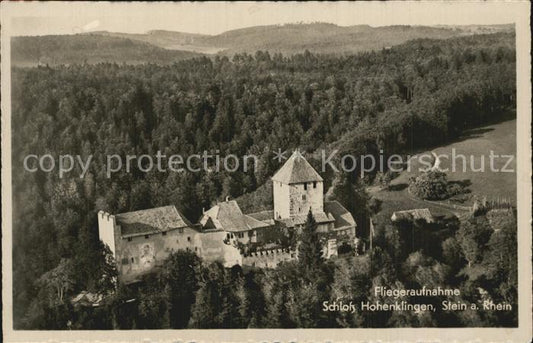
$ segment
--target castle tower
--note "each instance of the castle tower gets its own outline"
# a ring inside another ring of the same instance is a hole
[[[272,178],[273,182],[274,215],[275,219],[284,219],[307,214],[310,208],[313,213],[323,213],[323,179],[302,155],[297,149],[282,167],[276,173]]]
[[[120,235],[120,231],[118,228],[115,216],[110,214],[103,211],[98,211],[98,221],[99,237],[102,242],[107,245],[115,258],[116,258],[116,240],[117,235]]]

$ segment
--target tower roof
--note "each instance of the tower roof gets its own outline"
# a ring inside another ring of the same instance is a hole
[[[297,149],[287,161],[275,174],[272,178],[272,180],[286,184],[292,184],[310,182],[319,181],[323,181],[323,179],[309,163]]]

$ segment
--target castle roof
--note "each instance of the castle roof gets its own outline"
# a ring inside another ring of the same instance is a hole
[[[297,149],[280,169],[276,173],[272,178],[272,180],[286,184],[292,184],[310,182],[319,181],[323,181],[323,179],[309,163]]]
[[[116,221],[121,227],[121,236],[134,236],[157,233],[185,227],[190,227],[191,223],[177,210],[175,206],[165,206],[161,207],[124,213],[115,215]]]
[[[294,227],[297,225],[304,225],[307,220],[307,214],[299,215],[288,218],[276,219],[280,222],[284,223],[288,227]],[[321,224],[334,222],[335,218],[331,214],[327,214],[323,212],[312,213],[317,224]]]
[[[320,224],[333,222],[336,229],[357,226],[352,214],[337,201],[326,201],[324,204],[324,212],[313,213],[316,222]],[[288,227],[292,227],[305,224],[307,218],[307,214],[283,219],[274,219],[274,210],[265,210],[260,212],[250,213],[247,215],[260,221],[274,224],[275,220],[282,222]]]
[[[335,221],[334,226],[336,228],[341,228],[351,226],[357,226],[355,221],[351,213],[343,206],[337,201],[325,201],[324,204],[324,211],[330,214],[334,217]]]
[[[243,214],[240,208],[235,200],[232,200],[219,203],[204,213],[200,221],[201,225],[206,225],[210,220],[216,229],[231,232],[237,232],[246,231],[254,229],[267,227],[271,225],[256,219],[251,216]]]
[[[268,223],[272,225],[274,225],[275,224],[274,219],[274,211],[272,210],[266,210],[258,212],[246,214],[249,216],[257,220]]]

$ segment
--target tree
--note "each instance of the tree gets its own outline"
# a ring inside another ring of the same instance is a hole
[[[288,300],[286,304],[288,311],[288,313],[295,324],[297,328],[311,328],[322,327],[325,323],[325,313],[322,309],[322,301],[323,296],[322,292],[318,289],[317,284],[313,282],[309,282],[305,279],[299,279],[288,291]]]
[[[161,276],[164,281],[169,323],[170,328],[179,329],[186,328],[190,319],[191,313],[191,308],[195,301],[195,293],[198,287],[197,273],[199,272],[201,262],[197,255],[191,252],[178,251],[169,256],[162,267]]]
[[[52,303],[63,303],[67,294],[75,288],[73,277],[74,271],[72,260],[70,259],[62,258],[58,266],[42,275],[38,280],[38,284],[42,286],[49,291],[49,298]]]
[[[220,310],[220,305],[222,300],[220,294],[220,280],[222,277],[223,269],[216,264],[211,264],[200,274],[199,287],[195,297],[195,302],[192,308],[192,312],[190,322],[190,326],[194,328],[216,328],[218,324],[215,317]]]
[[[481,260],[485,246],[490,238],[492,230],[489,225],[487,219],[484,217],[476,217],[462,223],[457,233],[457,240],[461,247],[463,255],[467,262],[469,267]]]
[[[239,284],[240,272],[234,273],[230,270],[225,269],[219,262],[215,262],[202,269],[200,274],[199,287],[196,296],[195,302],[192,308],[192,315],[190,321],[190,326],[194,328],[227,328],[240,327],[242,320],[239,315],[239,305],[238,301],[239,297],[235,293],[235,284]]]
[[[332,184],[331,188],[328,192],[328,198],[332,200],[336,200],[342,204],[350,212],[355,215],[356,211],[356,204],[360,207],[360,203],[356,201],[358,200],[355,188],[345,173],[343,173],[336,177]]]
[[[332,286],[331,299],[349,299],[358,305],[362,301],[366,300],[370,292],[371,283],[372,279],[368,277],[370,273],[370,255],[364,255],[362,256],[356,256],[352,257],[348,260],[341,259],[336,263],[334,279]],[[349,312],[341,312],[337,314],[336,322],[342,327],[361,327],[364,321],[364,313],[357,305],[355,313]]]
[[[305,270],[309,271],[318,268],[323,261],[322,250],[322,245],[317,230],[317,224],[311,211],[309,210],[304,228],[301,233],[298,248],[298,257],[299,263]]]
[[[116,263],[112,253],[107,245],[105,245],[101,242],[99,242],[99,246],[97,258],[98,258],[96,262],[97,270],[96,291],[105,294],[109,294],[115,291],[117,284],[118,272],[116,267]]]
[[[168,328],[168,316],[167,303],[165,297],[164,284],[157,274],[148,274],[143,278],[139,293],[138,302],[138,322],[139,328],[145,329]]]
[[[429,171],[421,173],[418,177],[411,177],[409,180],[409,187],[408,189],[410,193],[422,199],[433,200],[440,200],[448,198],[448,192],[447,188],[448,184],[446,174],[442,172],[438,171]]]
[[[353,184],[348,174],[343,172],[336,177],[327,193],[327,197],[332,200],[336,200],[340,203],[353,215],[355,220],[358,225],[358,232],[362,233],[363,237],[369,235],[369,231],[368,219],[370,215],[375,213],[372,211],[379,211],[380,207],[379,200],[373,201],[371,205],[369,202],[369,197],[365,190],[364,185],[358,183]]]
[[[444,241],[443,240],[442,247],[442,255],[444,262],[450,266],[456,273],[464,266],[465,262],[462,253],[461,246],[455,237],[450,237]]]
[[[506,302],[512,304],[513,310],[499,315],[500,320],[511,326],[516,325],[517,319],[517,307],[518,303],[517,280],[518,267],[517,260],[517,250],[516,221],[503,226],[493,233],[487,243],[487,248],[484,253],[481,263],[482,268],[485,272],[485,276],[492,286],[488,291],[495,302]]]
[[[289,308],[288,304],[290,300],[289,290],[294,290],[303,277],[302,267],[295,261],[281,264],[275,269],[265,271],[264,277],[261,278],[262,291],[264,295],[266,313],[264,320],[264,326],[268,328],[295,328],[296,324]]]

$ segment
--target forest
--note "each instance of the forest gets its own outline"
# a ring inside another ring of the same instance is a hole
[[[377,233],[376,246],[362,255],[317,262],[310,268],[302,260],[271,270],[224,269],[219,263],[205,264],[194,255],[180,252],[170,258],[161,270],[147,277],[142,284],[131,288],[121,284],[100,308],[74,308],[68,300],[82,291],[106,293],[115,288],[109,253],[98,240],[97,211],[116,213],[173,204],[193,223],[216,199],[237,198],[244,210],[260,209],[269,203],[265,185],[280,165],[272,159],[271,151],[297,149],[311,153],[321,148],[354,154],[405,153],[449,142],[466,129],[515,117],[516,94],[514,33],[498,33],[440,40],[421,39],[378,51],[341,56],[304,53],[287,56],[261,51],[252,54],[193,58],[166,65],[147,64],[133,65],[110,63],[12,68],[13,288],[14,329],[300,327],[468,326],[516,326],[516,221],[492,231],[484,213],[460,223],[447,223],[446,240],[434,239],[432,248],[414,246],[394,224]],[[408,314],[329,313],[321,310],[322,301],[342,297],[360,301],[373,296],[369,290],[377,284],[397,288],[430,284],[460,287],[464,302],[478,301],[477,288],[485,289],[491,299],[513,303],[512,313],[479,312]],[[260,157],[257,170],[218,173],[120,172],[107,179],[104,167],[105,155],[153,154],[159,150],[168,155],[219,151],[223,154],[253,154]],[[24,171],[23,160],[28,154],[95,156],[87,176],[60,178],[54,173]],[[373,182],[373,174],[361,179],[328,171],[323,175],[326,186],[338,187],[331,192],[352,200],[351,210],[359,224],[371,214],[372,203],[363,188]],[[510,251],[504,259],[497,251]]]

